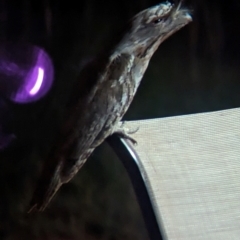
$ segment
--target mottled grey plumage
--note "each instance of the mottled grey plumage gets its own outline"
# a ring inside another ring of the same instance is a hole
[[[147,9],[136,15],[131,21],[129,27],[117,44],[104,55],[87,65],[82,71],[80,75],[78,84],[75,88],[75,92],[71,101],[67,120],[63,127],[60,135],[48,158],[44,167],[43,172],[33,198],[30,211],[35,210],[44,210],[47,205],[62,184],[68,182],[78,171],[95,148],[101,144],[108,136],[116,132],[128,137],[127,133],[121,127],[119,123],[131,103],[145,71],[148,65],[149,61],[161,42],[192,20],[187,10],[181,8],[180,3],[176,7],[168,2]]]

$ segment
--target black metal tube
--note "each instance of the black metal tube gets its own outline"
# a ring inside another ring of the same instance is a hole
[[[146,226],[149,236],[151,240],[164,240],[163,226],[159,226],[159,222],[157,220],[152,202],[150,198],[149,194],[145,180],[144,173],[141,169],[139,165],[140,164],[140,160],[136,152],[130,144],[125,140],[116,135],[111,135],[107,140],[108,143],[113,149],[123,164],[126,169],[128,173],[134,188],[142,213]]]

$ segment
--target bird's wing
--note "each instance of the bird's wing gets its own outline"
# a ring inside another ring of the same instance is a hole
[[[100,71],[99,68],[90,68],[81,76],[85,76],[80,84],[81,88],[75,88],[79,95],[72,98],[70,108],[68,112],[67,119],[59,138],[53,148],[48,158],[45,162],[41,176],[30,205],[30,211],[39,210],[43,211],[63,183],[71,179],[76,173],[97,145],[99,145],[111,132],[111,123],[116,122],[120,115],[118,111],[122,104],[122,95],[124,95],[124,87],[118,84],[121,77],[126,75],[127,67],[126,63],[130,60],[128,55],[117,56],[117,58],[107,65],[106,70]]]
[[[81,154],[89,148],[94,148],[98,145],[107,137],[108,131],[116,121],[118,121],[122,115],[122,111],[125,111],[124,107],[126,103],[131,96],[130,87],[126,78],[128,78],[128,63],[132,57],[126,54],[122,54],[108,64],[106,70],[98,73],[97,81],[89,88],[89,85],[82,88],[89,89],[83,93],[87,95],[80,97],[77,104],[69,112],[69,118],[63,129],[64,149],[68,149],[67,154],[73,154],[77,156],[81,156]],[[84,80],[84,84],[91,82],[92,84],[93,80],[88,78]],[[74,151],[70,146],[70,145],[74,146]]]

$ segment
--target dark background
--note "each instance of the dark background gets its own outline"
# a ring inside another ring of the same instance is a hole
[[[16,136],[16,140],[6,149],[0,153],[0,239],[100,239],[117,240],[124,239],[139,240],[148,238],[134,194],[125,170],[106,143],[96,150],[82,169],[72,181],[61,189],[45,212],[32,215],[25,214],[43,163],[50,148],[57,129],[61,123],[65,105],[70,93],[71,88],[76,79],[82,65],[106,47],[118,30],[137,12],[158,3],[158,1],[146,0],[96,1],[92,0],[78,1],[56,1],[0,0],[0,43],[8,41],[27,42],[44,48],[52,58],[55,69],[55,82],[50,92],[41,100],[32,104],[20,105],[6,102],[0,113],[1,119],[8,115],[9,128]],[[171,116],[226,109],[240,106],[240,66],[240,2],[236,0],[198,0],[186,1],[185,5],[194,10],[193,17],[194,21],[162,44],[152,59],[138,92],[125,118],[128,120]],[[11,114],[5,115],[5,110]]]

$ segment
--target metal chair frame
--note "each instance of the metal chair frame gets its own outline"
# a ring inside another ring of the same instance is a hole
[[[159,223],[155,213],[153,201],[151,200],[148,182],[147,181],[147,177],[144,171],[141,167],[141,161],[137,153],[128,141],[116,135],[111,135],[107,140],[108,143],[112,148],[126,169],[130,178],[143,216],[150,240],[162,240],[166,239],[164,236],[163,226]]]

